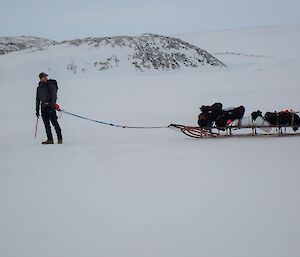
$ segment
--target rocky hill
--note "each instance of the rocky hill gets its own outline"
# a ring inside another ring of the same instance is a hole
[[[52,40],[42,38],[25,36],[22,36],[18,37],[0,37],[0,55],[6,54],[11,52],[24,50],[29,49],[40,49],[38,50],[44,49],[49,46],[58,44],[58,43]]]
[[[101,71],[118,68],[120,66],[128,66],[140,71],[155,69],[156,70],[168,70],[177,69],[185,67],[192,68],[199,68],[203,66],[216,66],[221,67],[226,65],[206,51],[196,46],[182,40],[173,37],[169,37],[153,34],[142,34],[144,35],[134,37],[128,36],[106,37],[97,38],[91,37],[83,39],[79,39],[57,42],[51,40],[32,37],[28,37],[0,38],[0,54],[6,54],[15,51],[19,51],[29,49],[32,51],[47,49],[51,47],[51,51],[63,48],[65,57],[70,59],[65,64],[65,68],[69,71],[75,73],[84,72],[92,68]]]
[[[182,66],[198,68],[197,67],[207,64],[214,66],[224,66],[224,64],[206,51],[179,39],[175,38],[152,34],[143,34],[142,36],[136,37],[123,36],[115,37],[93,38],[89,38],[67,41],[63,41],[62,44],[67,44],[73,46],[79,46],[86,44],[95,48],[100,48],[108,45],[114,48],[127,48],[131,50],[131,52],[128,56],[128,58],[135,67],[140,70],[153,68],[156,69],[174,69],[179,68]],[[112,64],[118,65],[118,56],[113,56],[102,63],[100,63],[102,69],[104,69]]]

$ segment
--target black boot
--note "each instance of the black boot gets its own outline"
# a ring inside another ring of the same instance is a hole
[[[50,139],[51,140],[48,139],[45,141],[41,143],[46,145],[50,144],[54,144],[54,141]]]
[[[58,144],[63,144],[63,140],[62,139],[58,139]]]

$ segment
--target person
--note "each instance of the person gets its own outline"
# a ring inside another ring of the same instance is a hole
[[[57,119],[56,110],[57,106],[56,102],[57,98],[57,82],[54,80],[48,80],[48,74],[41,72],[39,75],[39,83],[37,88],[36,97],[36,115],[38,119],[40,115],[40,106],[41,108],[41,114],[45,127],[47,136],[47,140],[41,143],[44,144],[54,144],[50,123],[50,120],[55,129],[57,136],[58,140],[58,144],[62,144],[63,140],[60,126]]]

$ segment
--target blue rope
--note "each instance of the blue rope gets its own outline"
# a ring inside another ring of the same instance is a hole
[[[156,129],[169,128],[169,126],[151,126],[147,127],[139,126],[127,126],[115,124],[98,120],[93,119],[82,116],[72,113],[69,112],[64,110],[58,110],[61,112],[78,118],[86,120],[104,125],[120,128],[124,128],[139,129]]]

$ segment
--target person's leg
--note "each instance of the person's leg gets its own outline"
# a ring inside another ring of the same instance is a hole
[[[50,123],[50,117],[46,109],[42,109],[42,118],[44,123],[47,136],[48,141],[53,141],[53,139]]]
[[[56,114],[56,111],[55,110],[51,110],[50,118],[51,122],[55,129],[57,135],[58,141],[62,141],[62,135],[60,126],[58,122],[58,118]]]

